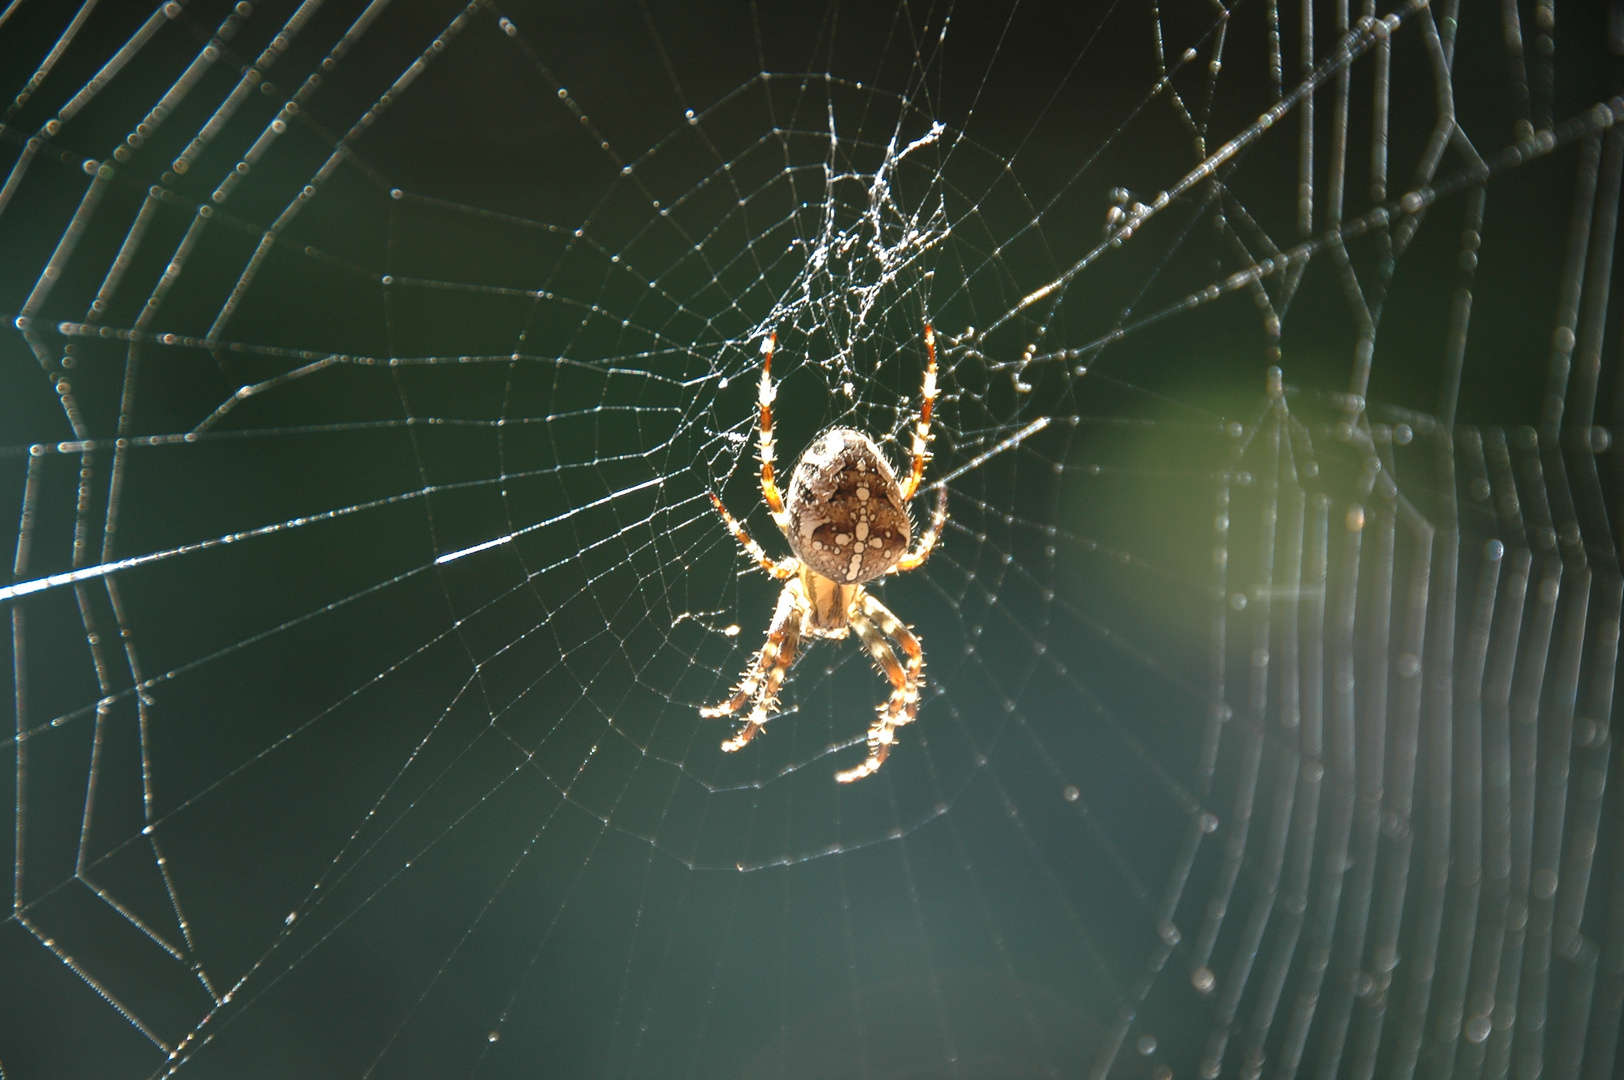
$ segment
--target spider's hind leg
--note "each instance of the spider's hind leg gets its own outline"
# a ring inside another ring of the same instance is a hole
[[[776,331],[772,331],[762,344],[763,364],[758,390],[759,423],[758,428],[758,451],[761,464],[760,481],[764,500],[777,526],[787,533],[788,519],[781,492],[776,483],[774,471],[775,443],[773,432],[772,404],[776,396],[776,387],[771,378],[771,363],[776,347]]]
[[[927,560],[939,538],[947,519],[947,507],[948,491],[946,486],[938,487],[938,497],[932,513],[930,524],[914,550],[905,553],[887,573],[892,574],[903,573],[915,569]]]
[[[918,491],[926,465],[931,456],[928,449],[934,402],[938,394],[936,337],[931,322],[925,321],[924,337],[927,353],[927,362],[920,394],[920,404],[913,434],[910,473],[901,486],[901,498],[905,505]]]

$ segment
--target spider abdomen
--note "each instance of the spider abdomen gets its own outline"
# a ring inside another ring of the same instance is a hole
[[[859,431],[835,427],[817,436],[794,466],[784,505],[788,521],[788,538],[797,559],[818,574],[838,583],[855,584],[875,579],[895,565],[911,543],[911,525],[894,472],[874,442]]]

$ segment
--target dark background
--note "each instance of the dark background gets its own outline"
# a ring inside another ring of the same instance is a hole
[[[1356,1074],[1365,1035],[1383,1076],[1404,1073],[1413,1028],[1424,1075],[1456,1070],[1447,973],[1478,939],[1443,934],[1440,988],[1421,976],[1439,904],[1461,926],[1472,800],[1494,770],[1444,753],[1456,714],[1429,697],[1414,803],[1443,809],[1410,832],[1408,793],[1366,800],[1384,824],[1374,876],[1404,928],[1394,992],[1361,995],[1347,1051],[1327,1050],[1329,1002],[1383,959],[1351,947],[1334,898],[1336,767],[1319,824],[1281,799],[1320,760],[1280,701],[1307,670],[1274,660],[1266,703],[1247,713],[1254,643],[1340,649],[1333,630],[1282,631],[1281,615],[1211,595],[1216,498],[1233,492],[1230,590],[1263,580],[1260,516],[1301,496],[1339,527],[1356,504],[1397,517],[1359,484],[1368,455],[1336,438],[1358,330],[1331,251],[1318,252],[1289,301],[1274,275],[1277,340],[1248,290],[1184,302],[1252,262],[1215,228],[1210,188],[1195,186],[1046,303],[1018,305],[1096,247],[1115,187],[1149,202],[1273,104],[1267,4],[1236,6],[1216,76],[1207,65],[1221,30],[1210,5],[390,5],[341,53],[362,5],[332,0],[265,62],[293,7],[188,3],[68,122],[45,127],[153,13],[145,4],[98,6],[36,89],[22,93],[73,17],[62,5],[23,2],[0,28],[4,169],[33,153],[0,217],[0,312],[29,322],[0,336],[0,506],[18,507],[19,581],[285,523],[285,527],[8,603],[17,734],[6,743],[16,904],[0,933],[0,1064],[6,1077],[159,1075],[904,1076],[1190,1075],[1225,1031],[1231,1076],[1254,1040],[1276,1075],[1292,1009],[1313,998],[1316,917],[1330,911],[1332,977],[1301,1071]],[[1577,138],[1488,180],[1475,271],[1461,274],[1466,191],[1432,207],[1384,288],[1366,424],[1406,504],[1459,547],[1457,602],[1439,545],[1428,625],[1469,636],[1484,542],[1542,554],[1529,470],[1586,478],[1570,429],[1539,428],[1584,146]],[[777,326],[781,463],[830,422],[903,433],[918,380],[922,315],[947,336],[933,476],[959,468],[1040,417],[1048,428],[952,481],[952,524],[928,566],[877,591],[925,640],[930,680],[922,713],[877,778],[839,789],[881,685],[851,644],[821,644],[802,659],[768,734],[730,758],[696,708],[722,697],[761,640],[775,588],[743,565],[703,494],[714,488],[774,553],[748,443],[760,332]],[[1515,1049],[1554,1070],[1610,1075],[1620,941],[1615,793],[1610,741],[1566,735],[1609,726],[1617,560],[1603,519],[1559,506],[1545,525],[1581,530],[1596,598],[1567,587],[1549,653],[1517,653],[1535,735],[1508,751],[1540,807],[1524,814],[1552,861],[1605,805],[1580,907],[1588,955],[1546,944],[1554,1023]],[[1389,183],[1371,200],[1373,52],[1352,63],[1346,219],[1410,190],[1438,105],[1420,15],[1393,36]],[[923,138],[936,120],[946,132],[891,177],[897,206],[942,209],[950,235],[881,279],[861,260],[806,272],[823,216],[856,233],[887,144]],[[1573,118],[1617,89],[1604,5],[1560,9],[1545,93],[1535,10],[1523,9],[1536,124]],[[1499,11],[1462,13],[1448,83],[1462,128],[1485,157],[1521,134]],[[1225,168],[1225,216],[1298,244],[1299,109]],[[1511,433],[1529,535],[1498,500],[1457,511],[1450,444],[1424,421],[1454,407],[1461,442]],[[1279,364],[1319,475],[1271,473],[1266,369]],[[1595,424],[1618,432],[1617,296],[1606,266],[1586,277],[1605,325]],[[1269,884],[1269,829],[1304,838],[1312,906]],[[1324,238],[1335,79],[1316,93],[1313,236]],[[139,147],[124,140],[212,38],[221,56]],[[1374,671],[1404,661],[1358,592],[1359,708]],[[1416,582],[1414,522],[1384,557],[1372,531],[1361,581]],[[266,75],[184,172],[173,164],[256,61]],[[1360,711],[1357,776],[1406,756],[1402,723],[1374,729]],[[1246,963],[1244,920],[1271,916],[1256,974],[1230,1018],[1219,1002]],[[1474,302],[1458,400],[1442,391],[1460,289]],[[143,204],[150,226],[104,311],[91,307]],[[288,129],[221,199],[221,184],[302,86]],[[1300,12],[1280,10],[1286,92],[1301,79]],[[1216,994],[1199,992],[1198,928],[1217,919]],[[1368,234],[1347,246],[1372,301],[1384,249]],[[1430,687],[1469,669],[1466,646],[1424,656]],[[77,243],[38,310],[25,309],[65,235]],[[1615,515],[1617,438],[1594,461]],[[518,531],[513,543],[442,566],[435,557]],[[113,168],[93,212],[80,211],[97,164]],[[1317,10],[1317,59],[1335,38],[1334,10]],[[1162,85],[1158,32],[1170,58],[1201,50]],[[1334,539],[1326,578],[1335,586],[1353,549]],[[233,392],[331,361],[230,405]],[[852,297],[872,283],[878,307],[859,321]],[[1466,161],[1451,150],[1435,176],[1458,179]],[[1208,130],[1200,146],[1169,92]]]

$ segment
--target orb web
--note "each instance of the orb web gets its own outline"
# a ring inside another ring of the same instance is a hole
[[[1611,1076],[1624,989],[1624,897],[1611,738],[1621,596],[1616,537],[1620,404],[1613,256],[1622,163],[1615,17],[1547,5],[1164,4],[1066,12],[1002,6],[571,12],[517,4],[13,4],[0,13],[4,375],[0,502],[14,508],[8,761],[13,904],[4,928],[4,1075],[238,1075],[250,1068],[356,1075]],[[763,734],[724,755],[730,721],[702,719],[762,644],[778,586],[744,558],[709,501],[717,493],[774,558],[788,553],[761,502],[755,432],[762,343],[772,334],[780,472],[827,426],[861,429],[899,466],[908,456],[929,323],[938,337],[941,394],[916,523],[944,487],[951,518],[929,563],[874,588],[925,645],[922,709],[877,775],[843,787],[887,684],[852,640],[806,647]]]

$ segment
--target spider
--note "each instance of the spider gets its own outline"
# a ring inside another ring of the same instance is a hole
[[[873,440],[857,430],[835,427],[817,436],[795,464],[786,495],[775,484],[772,404],[777,392],[770,373],[777,333],[771,333],[762,345],[763,365],[758,391],[760,481],[764,502],[794,554],[777,562],[767,556],[713,492],[709,498],[739,543],[762,570],[784,583],[766,639],[730,700],[700,709],[702,717],[724,717],[753,701],[747,720],[720,748],[736,753],[760,733],[776,705],[779,690],[805,638],[843,639],[854,629],[893,688],[867,735],[868,757],[861,765],[836,773],[837,782],[850,783],[876,773],[886,760],[897,728],[916,719],[925,660],[917,636],[862,585],[882,576],[910,571],[927,561],[947,518],[946,487],[940,487],[929,527],[911,551],[912,527],[907,505],[918,491],[927,461],[937,370],[934,330],[927,320],[923,333],[928,358],[913,432],[911,469],[901,483]],[[888,640],[899,646],[906,659],[901,661]]]

